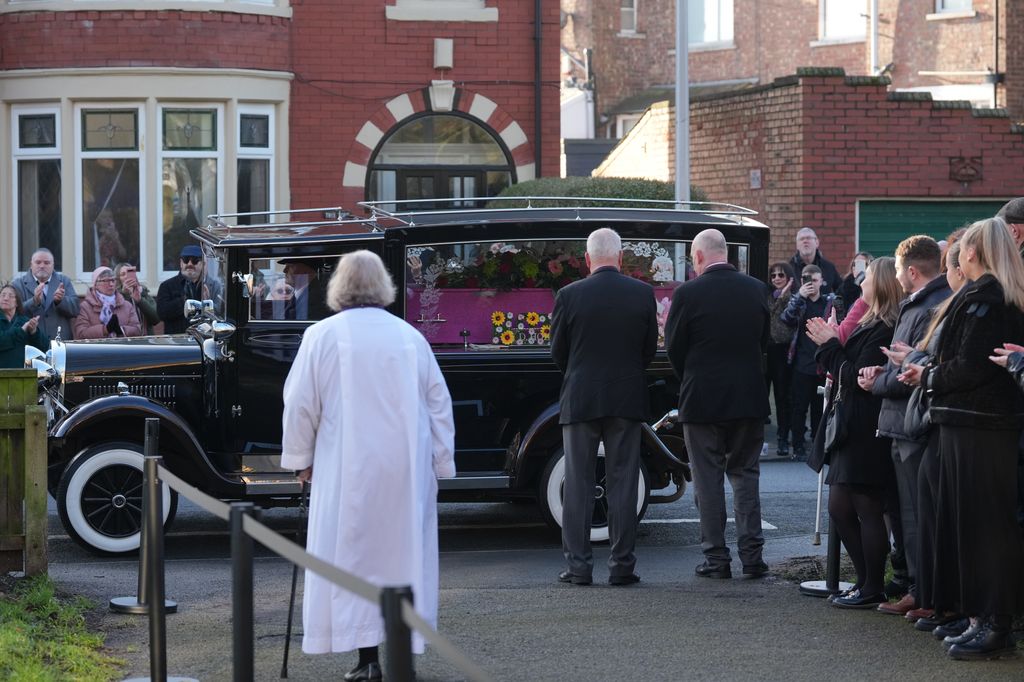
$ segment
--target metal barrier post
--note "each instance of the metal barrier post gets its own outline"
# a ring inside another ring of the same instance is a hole
[[[147,615],[150,611],[149,604],[161,602],[155,600],[150,590],[152,581],[150,575],[155,570],[159,570],[161,583],[163,582],[163,531],[162,518],[163,514],[162,487],[159,482],[155,465],[152,472],[152,478],[155,482],[153,489],[157,494],[156,501],[151,510],[147,506],[151,498],[149,479],[150,473],[144,464],[143,508],[140,530],[139,570],[138,574],[137,597],[116,597],[109,600],[109,609],[113,612],[135,615]],[[160,465],[159,450],[159,441],[160,419],[148,417],[145,421],[144,450],[145,462],[152,458]],[[154,539],[159,541],[160,564],[155,565],[147,549]],[[163,598],[164,613],[175,613],[177,609],[177,602]],[[148,522],[150,514],[160,521],[154,525]]]
[[[147,596],[150,604],[158,605],[164,602],[165,594],[163,543],[162,492],[158,475],[159,457],[147,455],[144,463],[145,489],[143,504],[144,522],[147,532],[147,542],[143,549],[145,560],[149,567]],[[152,680],[167,680],[167,675],[165,610],[157,607],[149,609],[150,676]],[[151,426],[147,422],[147,444]],[[159,429],[159,420],[152,420]]]
[[[253,550],[254,540],[245,533],[243,525],[246,514],[256,516],[257,508],[250,502],[237,502],[230,505],[230,520],[232,567],[232,591],[233,679],[237,682],[249,682],[254,679]]]
[[[381,607],[385,625],[387,677],[394,682],[412,682],[414,678],[412,651],[412,632],[402,617],[402,601],[413,603],[413,593],[410,586],[402,587],[384,587],[381,591]]]

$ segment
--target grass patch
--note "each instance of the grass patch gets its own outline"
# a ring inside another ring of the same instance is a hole
[[[123,661],[108,655],[103,648],[104,634],[88,631],[84,615],[93,605],[83,597],[66,597],[57,594],[53,583],[47,575],[0,584],[0,679],[16,682],[46,682],[62,680],[118,680]]]

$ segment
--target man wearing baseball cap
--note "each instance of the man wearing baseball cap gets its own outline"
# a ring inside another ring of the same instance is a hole
[[[209,299],[218,300],[220,293],[220,283],[214,279],[205,277],[203,256],[199,246],[192,244],[183,247],[180,254],[180,270],[179,274],[161,283],[157,296],[157,312],[164,325],[165,333],[172,334],[186,331],[188,323],[184,316],[184,304],[187,299],[202,300]]]

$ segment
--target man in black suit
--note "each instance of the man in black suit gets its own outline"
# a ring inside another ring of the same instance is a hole
[[[592,582],[593,558],[590,541],[591,522],[595,500],[595,470],[599,443],[604,443],[610,543],[609,584],[630,585],[640,581],[634,570],[642,420],[649,418],[649,399],[644,371],[655,355],[658,334],[655,297],[652,286],[621,274],[622,253],[620,235],[608,228],[600,228],[588,236],[586,260],[591,276],[562,288],[556,296],[552,317],[551,352],[564,376],[560,395],[560,418],[566,462],[562,522],[563,549],[568,569],[559,575],[559,581],[585,586]]]
[[[698,277],[676,288],[666,326],[666,345],[670,362],[681,381],[680,416],[693,473],[705,562],[695,569],[698,577],[731,578],[731,557],[725,542],[726,513],[723,478],[727,475],[733,487],[739,553],[745,576],[761,577],[769,570],[762,558],[763,539],[759,495],[759,459],[763,443],[764,419],[769,413],[767,391],[763,379],[763,354],[768,344],[770,319],[765,284],[736,270],[727,260],[727,244],[722,233],[711,228],[698,234],[692,243],[692,258]]]

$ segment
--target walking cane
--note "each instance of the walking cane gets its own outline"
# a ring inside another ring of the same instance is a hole
[[[820,546],[821,542],[821,534],[820,530],[821,524],[823,494],[824,476],[824,467],[818,472],[818,483],[816,501],[816,509],[815,528],[812,543],[815,546]],[[832,383],[832,379],[831,374],[828,374],[822,391],[825,399],[823,401],[823,419],[827,419],[828,407],[828,398]]]
[[[291,590],[284,646],[283,658],[280,679],[288,679],[288,662],[293,620],[293,614],[296,596],[298,572],[299,568],[298,564],[294,564],[291,582]],[[310,483],[307,481],[302,483],[302,491],[300,499],[300,508],[301,516],[305,521],[303,533],[303,545],[308,527],[308,510]]]

